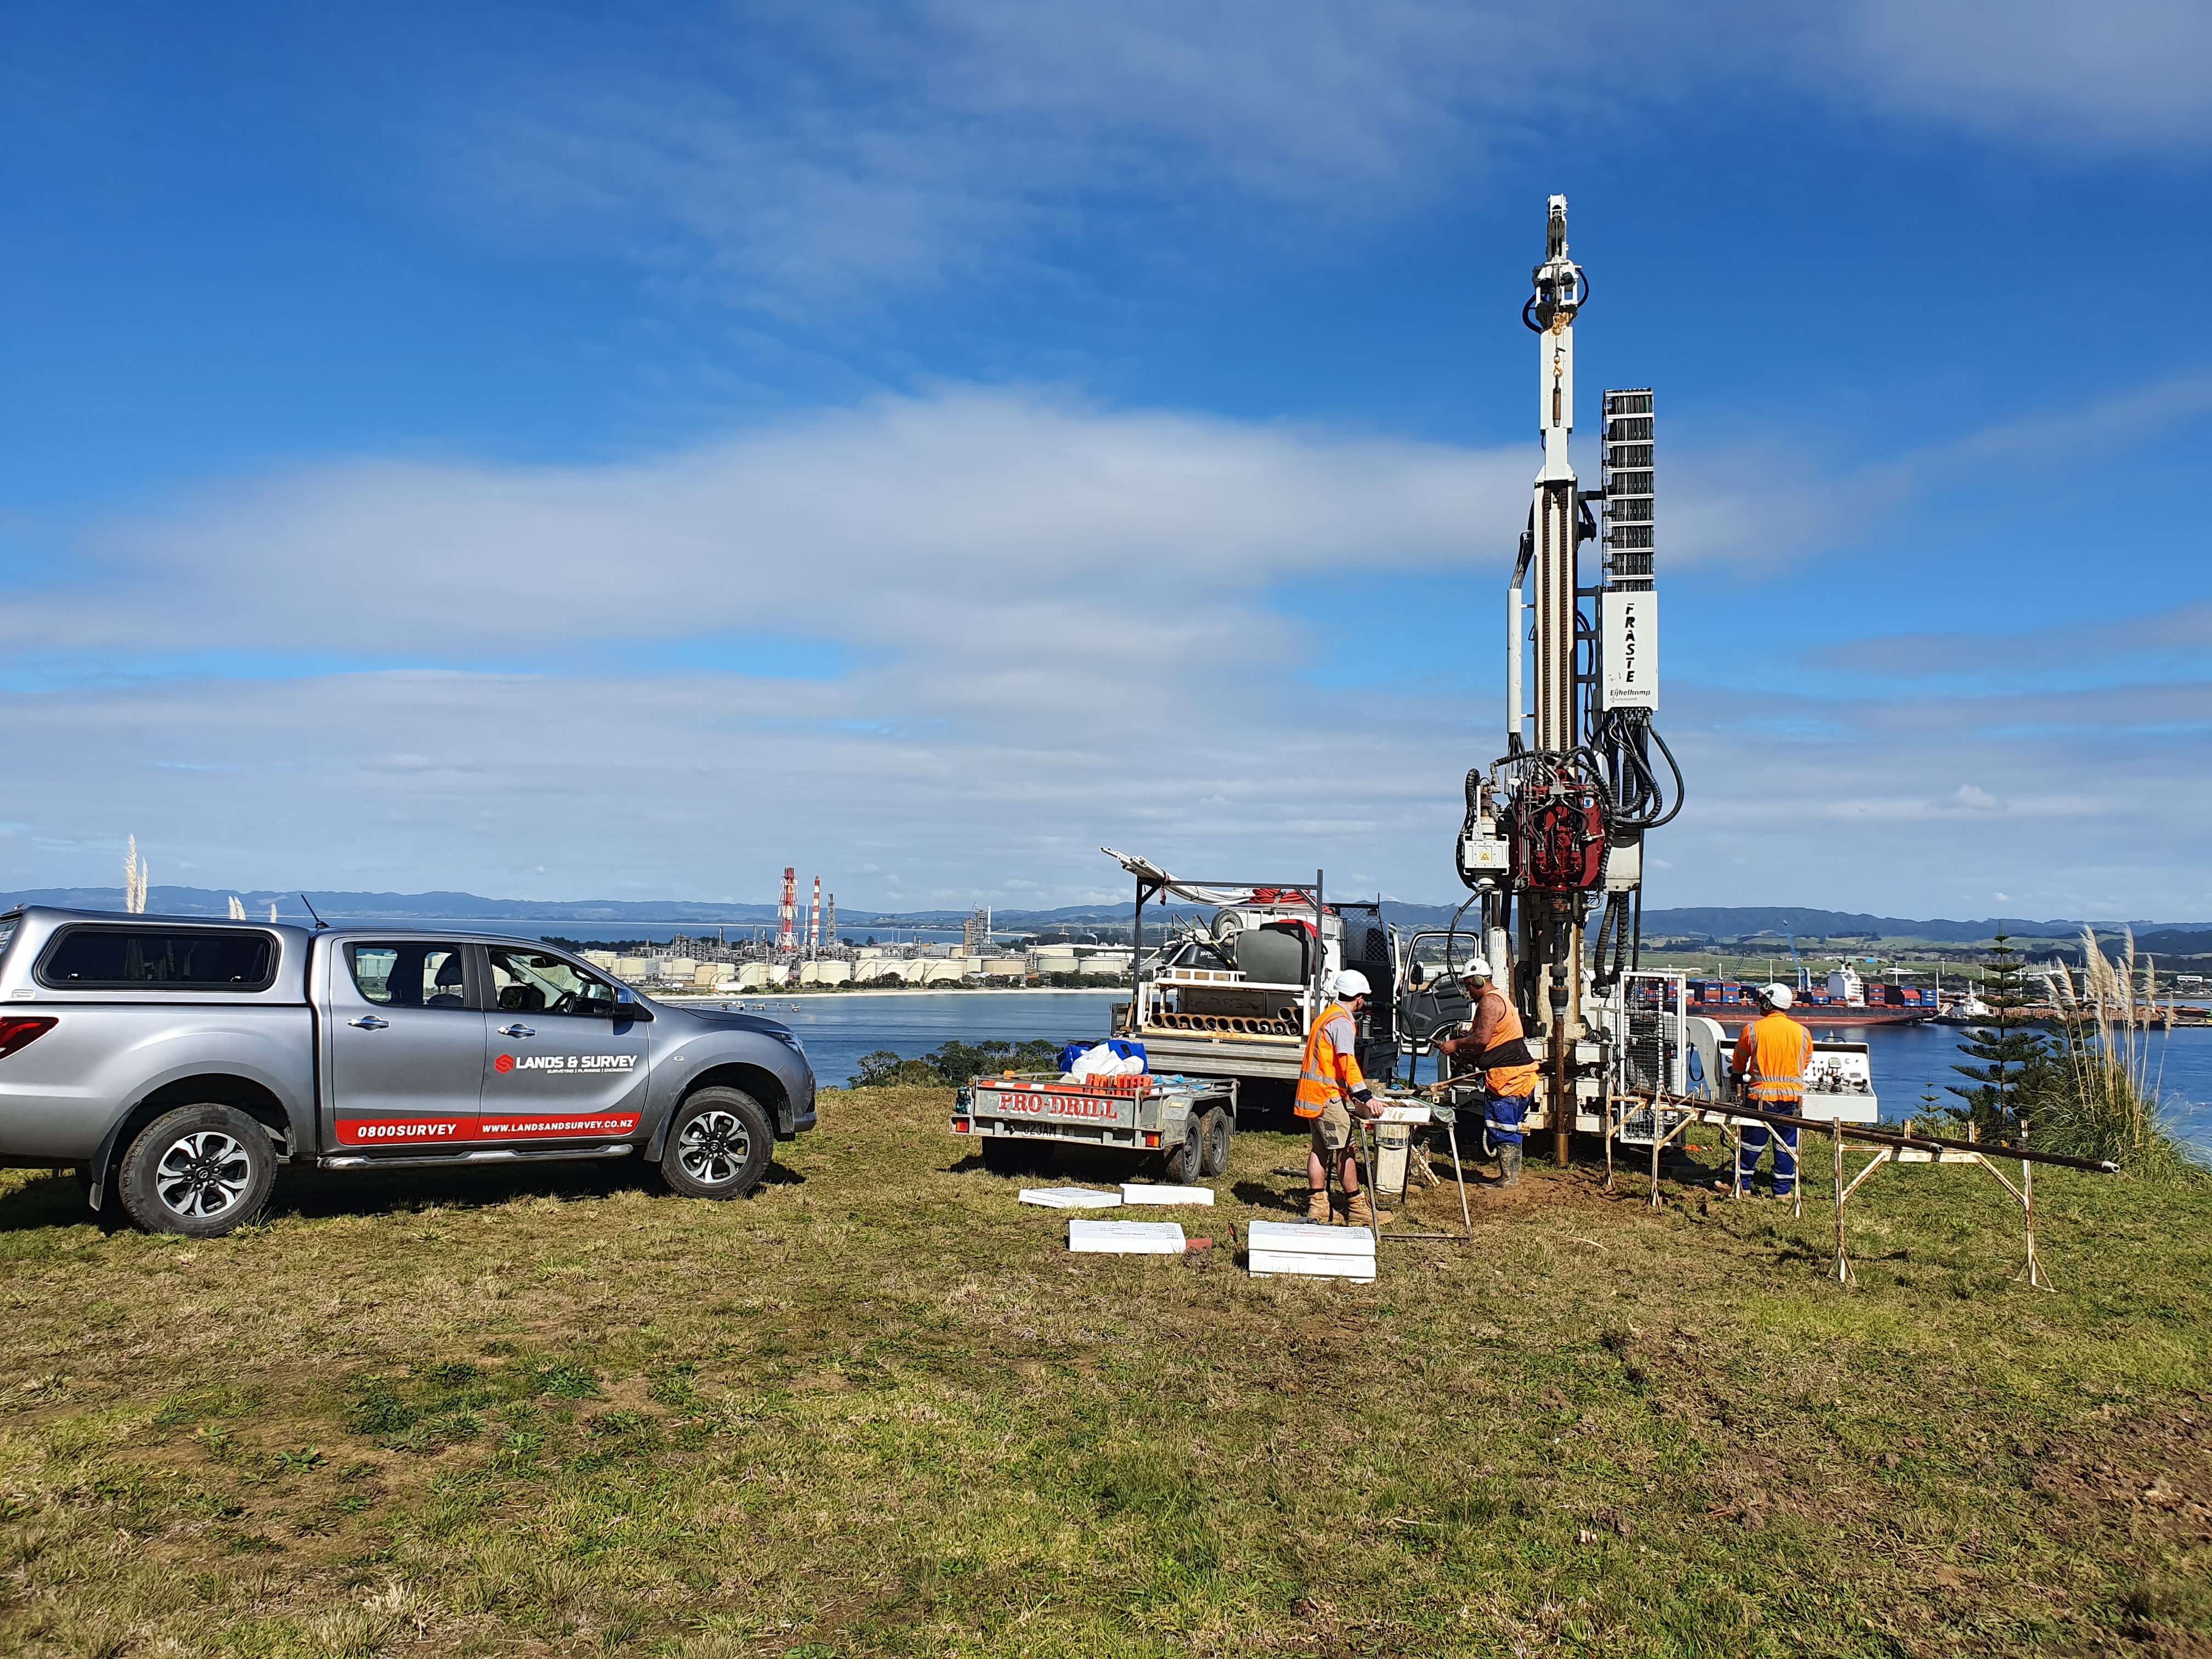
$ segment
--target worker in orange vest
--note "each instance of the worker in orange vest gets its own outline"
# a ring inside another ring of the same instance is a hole
[[[1742,1028],[1735,1047],[1732,1068],[1747,1103],[1763,1110],[1802,1115],[1806,1072],[1813,1050],[1813,1039],[1807,1027],[1787,1015],[1795,994],[1788,986],[1774,982],[1753,993],[1762,1017]],[[1739,1127],[1740,1148],[1732,1190],[1747,1192],[1763,1153],[1771,1139],[1773,1149],[1772,1189],[1776,1198],[1792,1198],[1796,1180],[1799,1133],[1797,1127],[1748,1121]]]
[[[1436,1049],[1449,1057],[1465,1054],[1482,1073],[1483,1091],[1480,1102],[1486,1134],[1499,1159],[1501,1185],[1516,1185],[1521,1173],[1526,1113],[1539,1078],[1539,1068],[1525,1039],[1525,1031],[1516,1008],[1492,983],[1492,969],[1480,956],[1466,964],[1461,977],[1473,1006],[1474,1018],[1462,1035],[1437,1041]]]
[[[1346,1196],[1349,1224],[1364,1227],[1386,1224],[1392,1216],[1376,1212],[1360,1183],[1357,1155],[1352,1145],[1352,1113],[1370,1119],[1381,1115],[1357,1059],[1357,1020],[1371,990],[1364,975],[1347,969],[1335,974],[1329,985],[1330,1000],[1319,1012],[1308,1032],[1294,1103],[1295,1114],[1312,1123],[1309,1159],[1309,1220],[1328,1224],[1334,1219],[1328,1186],[1331,1164],[1337,1166]]]

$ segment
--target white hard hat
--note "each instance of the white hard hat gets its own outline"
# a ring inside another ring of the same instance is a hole
[[[1459,971],[1459,977],[1463,980],[1475,978],[1488,980],[1494,976],[1486,958],[1480,956],[1475,956],[1468,958],[1462,966]]]
[[[1773,1007],[1779,1010],[1787,1010],[1794,1003],[1794,992],[1789,986],[1777,982],[1763,987],[1759,994],[1762,999]]]
[[[1331,994],[1342,998],[1365,996],[1371,994],[1370,983],[1364,973],[1355,969],[1341,969],[1335,975],[1330,987]]]

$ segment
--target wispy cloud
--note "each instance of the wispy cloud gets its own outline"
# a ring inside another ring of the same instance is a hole
[[[459,89],[428,142],[472,216],[501,216],[624,249],[665,281],[774,312],[815,316],[878,306],[903,291],[1050,258],[1055,240],[1111,234],[1131,210],[1198,216],[1252,234],[1305,240],[1376,227],[1486,184],[1496,157],[1532,153],[1540,134],[1571,130],[1583,144],[1657,115],[1689,123],[1716,89],[1802,108],[1808,100],[2014,144],[2068,160],[2087,153],[2200,153],[2212,133],[2212,16],[2194,0],[2021,0],[1996,12],[1978,0],[1859,0],[1808,14],[1725,0],[1659,9],[1604,0],[1559,15],[1462,0],[1251,0],[1052,9],[994,0],[918,0],[884,7],[828,0],[821,5],[695,14],[641,28],[633,12],[599,25],[571,20]]]
[[[2212,133],[2212,12],[2197,0],[2008,0],[1996,7],[1982,0],[1860,0],[1834,9],[1812,59],[1839,67],[1870,98],[1894,111],[2020,143],[2046,153],[2200,151]]]

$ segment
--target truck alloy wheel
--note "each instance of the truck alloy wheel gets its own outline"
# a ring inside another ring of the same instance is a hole
[[[660,1162],[663,1178],[672,1190],[687,1197],[732,1198],[751,1191],[766,1173],[774,1138],[766,1113],[750,1096],[732,1088],[714,1087],[698,1091],[680,1106],[670,1128]]]
[[[253,1219],[265,1206],[274,1182],[275,1157],[267,1133],[261,1125],[234,1107],[210,1103],[182,1108],[161,1115],[138,1135],[124,1156],[117,1185],[125,1210],[135,1224],[145,1231],[205,1237],[222,1236]]]

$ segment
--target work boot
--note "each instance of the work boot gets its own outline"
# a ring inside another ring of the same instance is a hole
[[[1328,1190],[1325,1188],[1310,1190],[1306,1213],[1309,1221],[1332,1225],[1334,1219]]]
[[[1520,1180],[1522,1159],[1522,1147],[1518,1144],[1506,1144],[1500,1146],[1498,1153],[1502,1185],[1508,1187],[1516,1186]]]
[[[1374,1211],[1368,1195],[1364,1189],[1347,1195],[1347,1224],[1359,1228],[1377,1227],[1387,1224],[1395,1218],[1393,1212]]]

